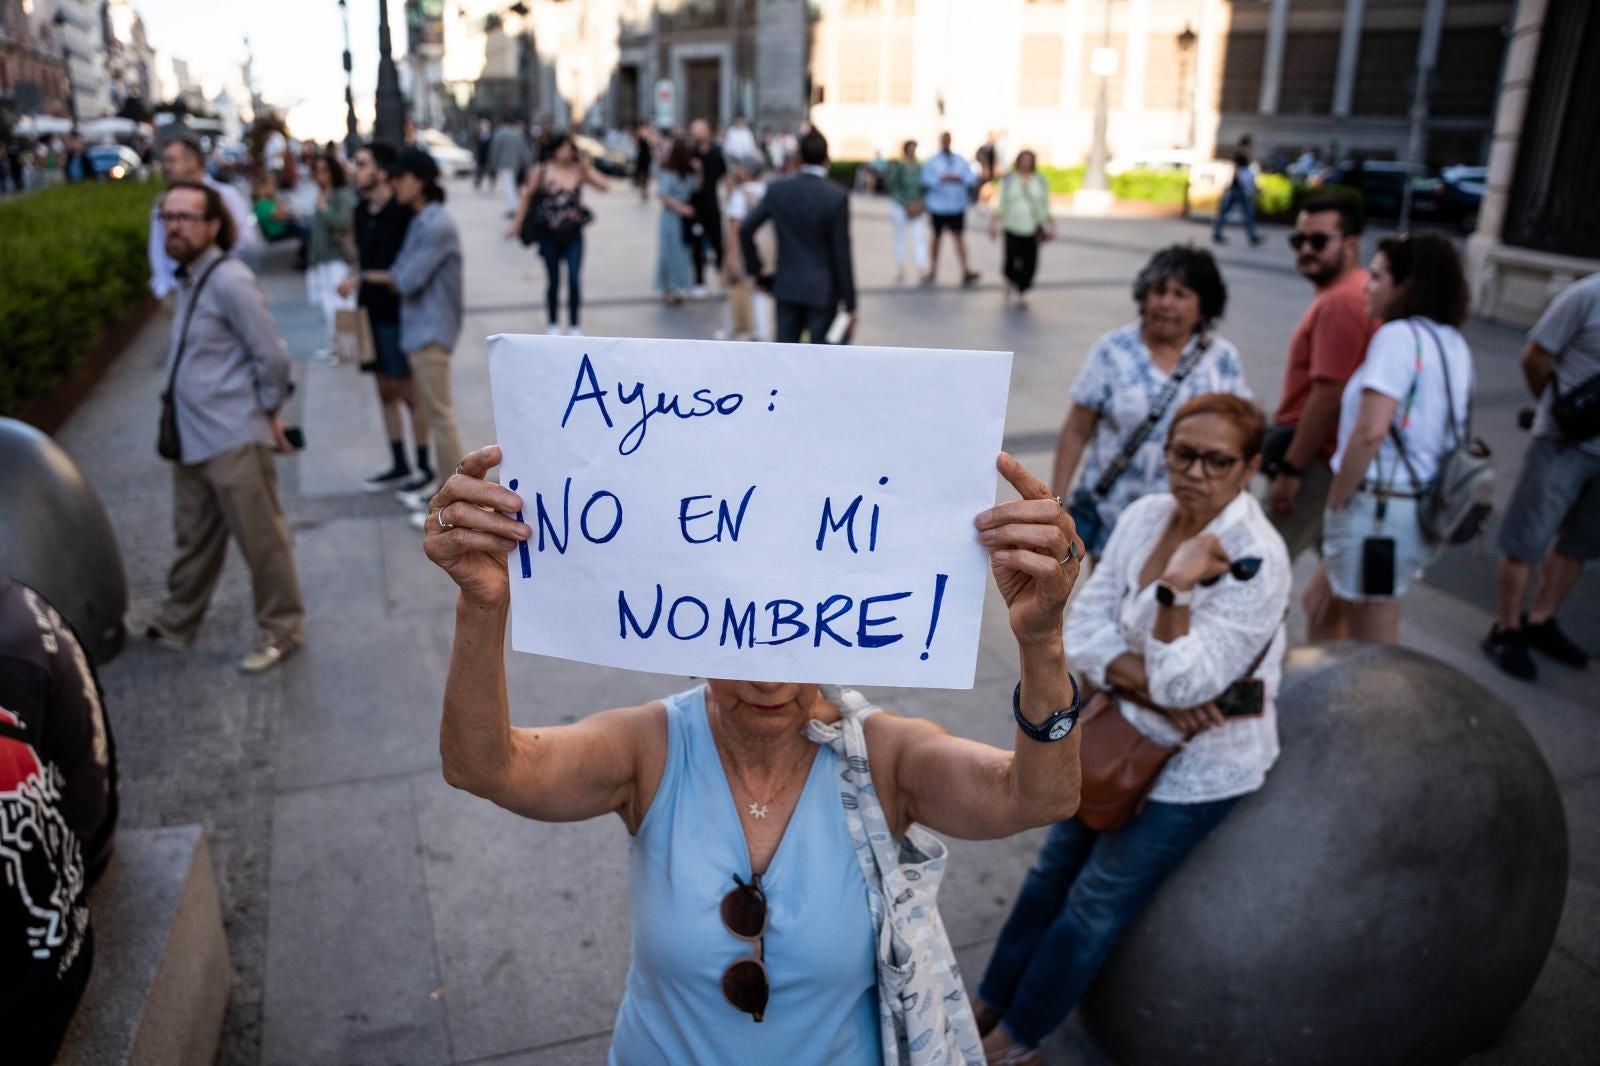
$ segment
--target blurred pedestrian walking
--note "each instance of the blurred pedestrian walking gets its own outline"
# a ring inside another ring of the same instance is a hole
[[[362,199],[355,210],[355,235],[359,258],[357,271],[341,281],[341,294],[358,293],[358,303],[367,320],[372,339],[372,362],[361,368],[373,373],[390,452],[390,466],[366,479],[363,486],[367,491],[402,488],[414,475],[406,454],[402,407],[409,411],[418,475],[431,470],[429,459],[430,432],[426,415],[418,399],[412,370],[401,339],[401,300],[393,286],[361,282],[361,272],[389,270],[400,252],[414,215],[412,210],[395,199],[390,172],[399,157],[396,148],[386,142],[372,142],[357,150],[354,171],[355,185]]]
[[[925,205],[930,216],[933,231],[930,268],[921,283],[930,286],[936,279],[942,234],[950,234],[956,253],[964,286],[975,284],[979,276],[977,272],[970,269],[964,237],[965,214],[977,184],[977,177],[967,160],[951,152],[951,135],[947,132],[940,134],[940,150],[924,164],[921,174]]]
[[[349,187],[344,166],[335,156],[323,153],[313,157],[312,172],[318,190],[309,228],[306,279],[307,299],[324,315],[323,346],[314,357],[330,358],[337,313],[356,307],[354,294],[344,295],[340,287],[358,258],[354,235],[355,191]]]
[[[253,214],[263,240],[269,244],[281,240],[296,240],[298,247],[298,256],[304,257],[308,231],[289,206],[281,200],[277,178],[272,171],[264,169],[253,184],[251,201]]]
[[[919,280],[928,274],[928,220],[921,177],[921,165],[917,158],[915,139],[903,143],[901,156],[887,164],[884,174],[884,190],[889,199],[896,284],[903,283],[908,262]]]
[[[802,163],[799,174],[773,183],[739,228],[744,269],[776,298],[776,340],[797,343],[806,334],[811,343],[826,343],[841,304],[849,320],[839,342],[846,342],[858,322],[857,295],[853,274],[848,191],[827,178],[828,146],[825,137],[814,128],[801,139],[799,150]],[[768,275],[755,240],[757,231],[770,220],[778,238],[776,274]]]
[[[773,319],[772,297],[756,288],[755,280],[745,267],[741,247],[740,226],[765,196],[766,186],[762,179],[762,162],[758,156],[730,158],[731,191],[728,198],[724,240],[724,274],[729,296],[727,327],[717,333],[717,339],[750,340],[772,340]],[[773,248],[760,246],[770,238],[765,229],[756,236],[764,261],[774,261]]]
[[[1240,137],[1233,156],[1233,177],[1217,209],[1212,231],[1212,242],[1219,244],[1228,243],[1223,231],[1229,216],[1236,206],[1242,211],[1244,227],[1251,245],[1259,245],[1262,240],[1255,227],[1257,180],[1256,166],[1253,160],[1253,143],[1251,135],[1247,134]]]
[[[163,418],[162,451],[173,463],[173,520],[177,552],[168,576],[166,599],[152,618],[133,627],[139,634],[174,647],[188,647],[196,637],[225,560],[230,536],[236,541],[250,570],[259,633],[254,648],[240,661],[240,669],[251,674],[272,668],[301,646],[304,609],[289,533],[279,501],[273,452],[293,452],[281,410],[292,392],[289,355],[253,271],[229,253],[234,246],[234,219],[219,193],[208,184],[180,179],[171,183],[161,197],[158,218],[165,232],[165,252],[177,265],[178,312],[166,366],[172,419]]]
[[[1538,403],[1531,441],[1499,535],[1498,618],[1482,647],[1506,673],[1530,681],[1538,675],[1530,649],[1582,670],[1590,655],[1561,631],[1555,616],[1588,562],[1600,557],[1600,272],[1574,282],[1557,296],[1530,332],[1521,361],[1526,384]],[[1540,568],[1538,585],[1528,611],[1522,610],[1534,565]]]
[[[1379,323],[1367,315],[1367,271],[1359,265],[1363,219],[1360,204],[1349,197],[1319,197],[1305,201],[1289,239],[1299,273],[1315,286],[1316,296],[1299,321],[1291,339],[1280,402],[1267,436],[1262,470],[1270,481],[1268,515],[1286,542],[1292,560],[1308,549],[1321,547],[1322,518],[1333,476],[1329,462],[1337,445],[1341,397],[1348,380],[1364,360],[1368,344]],[[1332,624],[1330,601],[1307,604],[1310,640],[1321,639],[1323,624]]]
[[[260,237],[250,204],[237,189],[207,176],[204,166],[204,155],[198,142],[187,136],[170,138],[163,144],[160,155],[164,179],[169,186],[180,181],[203,183],[219,194],[231,217],[234,237],[231,249],[234,254],[248,253],[260,244]],[[175,275],[178,264],[167,252],[165,229],[160,222],[161,199],[158,195],[152,206],[148,246],[152,294],[162,300],[176,288]]]
[[[648,123],[640,122],[635,131],[635,156],[632,182],[637,189],[642,203],[648,201],[651,174],[654,167],[656,150],[656,136]]]
[[[1469,294],[1459,255],[1448,237],[1431,231],[1383,239],[1373,257],[1367,289],[1369,315],[1385,323],[1372,336],[1363,363],[1348,380],[1342,395],[1336,453],[1331,462],[1334,475],[1323,520],[1322,563],[1307,594],[1308,603],[1332,592],[1344,626],[1324,628],[1323,638],[1398,643],[1402,602],[1411,582],[1437,555],[1440,547],[1422,531],[1420,504],[1451,451],[1467,432],[1474,375],[1471,350],[1458,330],[1467,318]]]
[[[504,213],[508,219],[514,216],[518,200],[519,176],[532,162],[532,153],[525,136],[517,126],[503,118],[491,138],[488,154],[488,169],[494,172],[497,186],[503,201]]]
[[[1097,339],[1070,392],[1071,404],[1058,439],[1051,484],[1053,493],[1065,500],[1091,557],[1099,558],[1120,514],[1134,502],[1169,485],[1164,447],[1174,411],[1192,397],[1212,391],[1250,397],[1235,346],[1211,331],[1227,306],[1227,288],[1210,252],[1175,244],[1156,253],[1138,273],[1132,289],[1140,318]]]
[[[736,159],[753,159],[761,155],[760,146],[743,113],[736,113],[723,135],[721,149],[726,159],[730,161]]]
[[[696,183],[693,150],[686,140],[679,138],[672,141],[657,180],[657,192],[662,208],[658,229],[658,250],[655,273],[655,287],[669,305],[682,303],[685,293],[694,283],[693,262],[685,236],[686,223],[694,221],[695,213],[692,201]]]
[[[1040,244],[1054,239],[1054,225],[1051,217],[1048,184],[1037,172],[1035,152],[1024,150],[1019,153],[1012,171],[1000,180],[998,201],[990,222],[989,232],[992,240],[1004,229],[1003,274],[1007,282],[1006,299],[1020,309],[1026,308],[1026,293],[1032,286],[1037,269]]]
[[[526,181],[508,237],[521,236],[531,214],[540,256],[546,269],[547,334],[559,334],[559,292],[562,263],[566,265],[568,284],[568,335],[580,335],[581,278],[584,249],[583,228],[594,218],[582,201],[582,191],[585,184],[603,192],[609,189],[609,183],[577,149],[571,137],[564,133],[552,134],[549,159],[535,166]]]
[[[493,123],[486,117],[480,117],[475,134],[474,149],[475,170],[473,186],[475,190],[480,188],[485,179],[489,177],[491,173],[489,166],[490,147],[494,132]]]
[[[715,141],[710,123],[704,119],[696,119],[690,125],[690,136],[693,142],[698,180],[691,201],[696,213],[686,232],[694,268],[694,298],[706,297],[706,267],[709,260],[714,260],[714,265],[720,272],[723,262],[723,232],[720,201],[722,184],[727,174],[727,163],[722,149]]]
[[[438,183],[439,169],[431,156],[423,149],[407,148],[400,152],[393,168],[394,198],[414,214],[396,258],[388,270],[361,270],[362,283],[393,287],[401,296],[401,345],[409,362],[420,408],[435,445],[438,471],[448,477],[463,457],[453,409],[451,381],[452,351],[459,338],[463,313],[461,248],[458,227],[443,206],[447,195]],[[425,446],[419,444],[417,476],[396,495],[413,512],[412,523],[419,528],[427,513],[427,501],[441,482],[428,458]]]

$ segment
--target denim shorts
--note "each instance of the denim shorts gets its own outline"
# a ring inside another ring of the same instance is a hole
[[[376,363],[375,370],[381,376],[393,378],[411,378],[411,370],[408,358],[401,346],[399,325],[380,325],[376,324],[372,326]]]
[[[1322,546],[1324,563],[1331,588],[1338,598],[1347,602],[1380,602],[1404,597],[1410,581],[1438,556],[1439,547],[1424,538],[1417,516],[1418,500],[1390,497],[1381,524],[1376,517],[1378,497],[1367,491],[1358,489],[1341,512],[1327,508],[1324,513]],[[1362,595],[1363,542],[1372,537],[1392,538],[1395,543],[1394,588],[1392,596]]]
[[[1557,552],[1581,560],[1600,558],[1600,456],[1554,438],[1538,437],[1531,440],[1499,533],[1498,545],[1501,553],[1525,563],[1538,564],[1554,539]]]

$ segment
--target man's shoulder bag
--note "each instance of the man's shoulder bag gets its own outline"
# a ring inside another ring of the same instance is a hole
[[[181,459],[181,441],[176,414],[174,391],[176,379],[185,351],[189,329],[201,295],[212,274],[228,257],[224,255],[215,260],[201,275],[188,302],[180,334],[178,346],[161,399],[162,406],[158,433],[157,450],[161,458],[175,462]]]
[[[1553,374],[1550,386],[1552,393],[1551,414],[1563,439],[1576,443],[1587,441],[1600,435],[1600,375],[1591,376],[1566,392],[1561,392],[1557,380]]]

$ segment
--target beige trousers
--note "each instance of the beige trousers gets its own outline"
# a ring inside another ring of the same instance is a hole
[[[429,344],[408,354],[415,385],[418,405],[422,409],[431,432],[435,453],[435,465],[441,479],[448,478],[455,470],[463,456],[451,398],[451,376],[452,359],[450,351],[439,344]]]
[[[304,608],[288,530],[279,501],[273,452],[264,445],[247,443],[199,464],[173,464],[173,520],[177,553],[169,573],[167,597],[154,620],[161,630],[186,641],[193,640],[201,624],[225,560],[229,536],[237,541],[251,573],[256,616],[261,635],[279,646],[293,647],[301,643]]]

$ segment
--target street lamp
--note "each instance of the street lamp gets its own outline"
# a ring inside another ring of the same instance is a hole
[[[1179,53],[1180,69],[1178,96],[1178,109],[1185,122],[1185,135],[1183,147],[1194,148],[1194,122],[1193,95],[1190,84],[1190,57],[1197,41],[1197,36],[1186,21],[1184,28],[1176,37],[1176,45]]]
[[[346,125],[346,151],[347,157],[353,158],[358,147],[357,121],[353,101],[353,84],[352,61],[347,4],[346,0],[338,0],[344,36],[343,67],[346,74],[346,83],[345,96],[347,108]]]
[[[1109,80],[1117,72],[1118,54],[1110,45],[1111,17],[1111,0],[1105,0],[1105,15],[1102,43],[1091,55],[1091,73],[1098,78],[1098,86],[1093,131],[1093,140],[1080,195],[1075,198],[1075,206],[1084,212],[1103,213],[1109,209],[1111,198],[1106,175],[1107,151],[1107,131],[1109,115]]]
[[[387,0],[378,0],[379,20],[379,62],[375,101],[375,136],[398,147],[402,144],[404,136],[405,106],[392,53]]]
[[[67,83],[67,94],[70,118],[73,132],[77,133],[78,123],[78,114],[71,62],[72,55],[63,29],[70,21],[65,12],[58,9],[55,13],[52,21],[60,38],[64,72]]]

